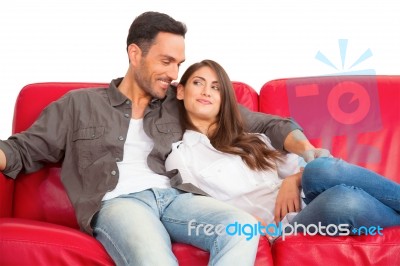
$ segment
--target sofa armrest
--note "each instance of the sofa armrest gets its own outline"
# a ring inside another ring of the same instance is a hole
[[[14,218],[0,218],[0,248],[1,252],[0,261],[0,265],[96,265],[113,266],[115,264],[107,253],[103,246],[95,238],[75,229],[55,224],[45,222],[26,219]]]
[[[12,208],[13,196],[14,184],[14,180],[5,176],[4,174],[0,172],[0,217],[11,217],[12,215]]]

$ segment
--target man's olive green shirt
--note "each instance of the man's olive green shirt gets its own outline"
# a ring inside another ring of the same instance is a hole
[[[0,147],[6,155],[7,163],[3,173],[12,178],[16,178],[21,171],[28,173],[39,170],[45,163],[62,161],[61,178],[75,211],[81,230],[91,234],[90,222],[94,214],[99,210],[103,196],[116,187],[119,175],[117,162],[123,160],[123,149],[127,134],[132,111],[132,102],[118,90],[122,77],[111,82],[109,88],[81,89],[71,91],[58,100],[50,104],[31,127],[25,131],[14,135],[5,141],[0,141]],[[171,87],[163,100],[155,99],[151,101],[145,111],[143,121],[144,131],[154,142],[154,146],[147,159],[148,166],[156,173],[170,177],[172,187],[189,192],[205,195],[205,193],[193,185],[188,183],[182,184],[182,180],[177,170],[166,172],[164,165],[165,160],[171,150],[171,144],[182,139],[183,132],[180,124],[178,102],[175,88]],[[276,149],[283,150],[283,141],[292,130],[300,128],[294,121],[266,114],[250,112],[247,108],[241,107],[241,112],[249,132],[265,133],[270,139]]]

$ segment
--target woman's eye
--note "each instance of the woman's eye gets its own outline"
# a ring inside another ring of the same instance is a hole
[[[219,90],[219,87],[217,86],[212,86],[212,89],[215,90]]]
[[[193,84],[196,86],[204,86],[204,85],[201,81],[195,80],[194,79]]]

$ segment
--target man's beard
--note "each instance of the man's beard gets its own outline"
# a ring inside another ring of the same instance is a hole
[[[148,94],[152,96],[153,98],[162,99],[166,96],[165,95],[164,93],[161,95],[154,90],[151,79],[147,72],[147,67],[143,59],[140,64],[140,68],[135,71],[134,74],[134,79],[140,88]]]

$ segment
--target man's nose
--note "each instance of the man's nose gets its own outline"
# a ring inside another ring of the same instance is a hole
[[[177,64],[171,64],[171,65],[168,70],[167,74],[170,79],[173,80],[177,80],[178,77],[179,67]]]

